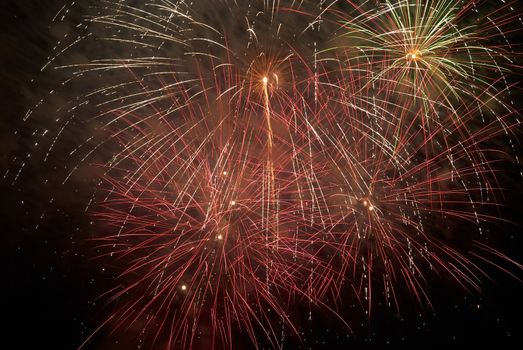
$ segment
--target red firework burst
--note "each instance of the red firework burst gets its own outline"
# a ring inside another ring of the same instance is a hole
[[[501,199],[496,167],[500,155],[488,144],[489,139],[500,135],[509,136],[520,123],[510,102],[512,88],[505,75],[514,66],[504,29],[513,16],[493,12],[485,28],[464,24],[466,13],[477,5],[470,0],[459,10],[449,0],[399,1],[376,6],[367,1],[359,6],[350,1],[313,4],[274,1],[245,6],[232,1],[216,1],[218,24],[203,2],[189,6],[183,1],[157,0],[143,8],[124,2],[104,2],[88,23],[113,45],[106,57],[64,67],[74,69],[74,79],[86,78],[94,87],[66,106],[71,116],[59,130],[57,137],[85,106],[94,106],[88,119],[97,129],[69,153],[81,153],[80,164],[100,150],[108,161],[98,166],[103,172],[104,196],[94,214],[102,229],[96,235],[103,260],[115,266],[118,285],[104,295],[115,308],[103,325],[114,330],[128,330],[144,343],[163,348],[234,348],[237,333],[245,333],[256,348],[268,341],[275,348],[281,347],[287,330],[299,339],[301,333],[295,305],[317,306],[340,318],[345,290],[355,293],[370,315],[376,288],[382,291],[388,304],[399,309],[398,292],[407,289],[417,302],[431,304],[427,276],[437,273],[466,289],[480,290],[483,271],[476,258],[491,262],[490,258],[459,250],[445,238],[457,236],[456,226],[470,221],[481,237],[483,222],[496,220],[489,208],[498,206]],[[486,256],[510,260],[491,247],[475,243]],[[245,24],[224,23],[222,17],[245,18]],[[64,182],[77,170],[77,163]]]

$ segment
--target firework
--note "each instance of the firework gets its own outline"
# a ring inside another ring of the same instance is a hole
[[[302,327],[295,305],[308,305],[309,320],[314,307],[330,314],[350,330],[341,306],[347,290],[363,303],[369,315],[378,289],[388,305],[399,310],[398,294],[406,289],[419,304],[430,303],[429,276],[440,275],[465,289],[479,291],[484,273],[478,261],[500,259],[520,269],[520,265],[483,243],[475,243],[482,255],[459,250],[446,238],[459,236],[458,224],[471,223],[475,228],[474,239],[482,240],[484,223],[498,220],[490,213],[501,204],[501,186],[496,172],[500,156],[511,157],[488,144],[490,138],[506,136],[515,151],[512,133],[519,126],[518,113],[511,103],[512,88],[506,77],[516,67],[506,30],[517,13],[508,5],[488,13],[482,26],[468,18],[479,5],[467,0],[458,8],[454,1],[388,1],[383,3],[336,1],[313,3],[293,1],[259,1],[249,5],[217,0],[215,13],[210,13],[203,2],[157,0],[139,7],[125,1],[100,1],[72,43],[59,50],[46,67],[56,65],[67,77],[63,83],[73,96],[60,106],[57,131],[49,145],[44,161],[53,156],[63,134],[82,135],[70,142],[69,163],[62,185],[95,170],[97,188],[85,208],[97,221],[95,236],[97,258],[114,267],[116,286],[102,296],[113,308],[100,327],[132,334],[145,345],[166,348],[235,348],[237,334],[245,334],[255,347],[281,347],[287,334],[300,340]],[[89,55],[78,63],[65,59],[67,51],[82,45]]]
[[[211,329],[211,343],[233,347],[232,325],[238,322],[256,343],[255,330],[260,327],[276,347],[280,330],[270,323],[276,317],[297,333],[288,317],[287,305],[281,303],[293,295],[320,304],[320,300],[309,290],[311,285],[320,285],[319,279],[328,279],[328,273],[305,274],[305,266],[320,260],[314,254],[297,249],[297,231],[304,216],[297,209],[308,189],[308,174],[298,169],[306,161],[301,159],[307,140],[301,131],[289,126],[289,121],[280,117],[289,115],[283,104],[269,106],[269,83],[262,78],[261,82],[255,82],[246,97],[220,85],[206,90],[198,100],[188,94],[172,102],[177,118],[152,126],[126,112],[124,120],[130,124],[125,133],[117,128],[114,133],[122,143],[121,150],[106,167],[108,195],[98,215],[100,220],[115,228],[115,233],[104,236],[102,246],[109,256],[128,261],[130,266],[121,274],[127,282],[111,298],[122,301],[127,293],[133,296],[114,315],[116,324],[143,323],[154,342],[158,336],[169,339],[167,346],[193,347],[201,326]],[[169,95],[183,96],[184,86],[176,94],[171,86]],[[271,124],[279,124],[278,131],[272,129]]]
[[[415,98],[430,113],[438,113],[444,108],[454,113],[455,123],[461,123],[460,111],[464,105],[475,108],[476,103],[482,109],[475,114],[477,118],[491,110],[511,110],[510,104],[499,96],[500,91],[510,91],[507,75],[516,65],[514,61],[515,51],[508,41],[505,27],[515,19],[514,7],[506,3],[483,17],[476,14],[478,4],[473,1],[406,1],[387,1],[379,6],[364,6],[355,8],[350,16],[343,13],[339,14],[344,32],[336,42],[337,46],[330,50],[340,51],[347,69],[357,72],[361,86],[372,85],[378,81],[390,81],[389,88],[400,94],[407,104]]]
[[[481,270],[476,264],[444,242],[444,232],[449,232],[448,220],[470,222],[477,226],[477,237],[483,235],[481,227],[483,222],[496,220],[488,214],[489,209],[498,205],[495,199],[499,191],[494,171],[496,161],[490,160],[479,142],[502,132],[490,125],[468,138],[447,138],[445,143],[432,142],[429,150],[425,149],[429,139],[438,138],[439,129],[427,134],[427,130],[399,122],[404,119],[399,110],[390,107],[388,102],[375,100],[370,111],[352,103],[341,106],[330,120],[336,120],[337,132],[322,129],[322,137],[327,151],[323,152],[331,162],[328,173],[321,177],[325,203],[323,211],[329,219],[327,227],[321,230],[328,238],[324,239],[331,247],[332,259],[346,280],[336,282],[336,291],[341,283],[355,284],[360,296],[366,300],[370,313],[372,280],[383,281],[383,286],[374,289],[384,292],[389,305],[396,303],[395,288],[403,283],[420,302],[431,302],[424,287],[427,273],[431,271],[443,272],[446,276],[464,287],[479,290]],[[450,135],[459,135],[459,130],[450,129]],[[341,253],[340,260],[334,257]],[[345,119],[348,113],[352,119]],[[409,109],[403,113],[413,113]]]
[[[208,329],[212,346],[233,347],[234,324],[238,324],[256,344],[259,330],[276,346],[280,341],[281,326],[288,327],[294,335],[298,333],[288,316],[288,300],[304,299],[313,304],[321,304],[319,287],[333,274],[324,268],[314,249],[299,250],[301,222],[307,219],[304,210],[317,174],[306,165],[311,163],[309,148],[313,134],[306,121],[310,109],[307,94],[312,84],[306,63],[289,47],[271,45],[274,54],[257,41],[257,32],[250,28],[251,37],[245,57],[238,57],[227,42],[227,37],[176,6],[160,6],[156,12],[145,12],[129,6],[117,6],[104,9],[114,15],[95,17],[91,21],[129,32],[149,45],[158,38],[161,46],[174,45],[173,51],[185,56],[183,66],[189,71],[162,71],[178,64],[165,57],[97,60],[86,65],[74,66],[77,75],[116,70],[120,72],[115,79],[131,79],[114,82],[89,94],[103,112],[98,115],[109,132],[102,144],[111,144],[117,151],[105,167],[108,194],[97,217],[114,229],[115,233],[104,236],[101,247],[107,255],[128,262],[129,266],[122,273],[123,286],[110,293],[114,301],[130,299],[111,316],[111,323],[116,329],[131,324],[143,324],[144,340],[154,343],[159,339],[168,339],[164,346],[198,347],[199,329]],[[173,28],[167,40],[152,26],[159,26],[162,32],[168,32],[175,18],[187,21],[185,33]],[[310,264],[319,265],[311,272]],[[146,71],[146,79],[138,79]]]

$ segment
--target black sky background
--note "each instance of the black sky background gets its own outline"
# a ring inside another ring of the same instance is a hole
[[[85,217],[85,213],[74,206],[66,208],[48,202],[53,188],[42,188],[40,178],[52,175],[53,169],[43,168],[41,162],[24,159],[33,147],[34,138],[22,120],[26,110],[45,94],[48,82],[39,76],[40,67],[44,64],[56,40],[49,27],[52,18],[65,1],[3,0],[0,5],[0,77],[1,119],[0,123],[1,205],[2,258],[3,262],[2,285],[3,321],[8,325],[2,327],[2,344],[14,344],[3,348],[24,349],[76,349],[103,320],[105,310],[102,302],[94,302],[95,298],[111,286],[111,279],[90,256],[89,245],[83,242],[81,229],[89,219]],[[354,327],[355,334],[349,335],[333,321],[318,315],[305,331],[303,344],[286,343],[286,348],[318,349],[380,347],[387,345],[412,346],[442,344],[460,344],[468,346],[491,345],[510,345],[506,348],[520,348],[523,340],[523,284],[504,273],[485,266],[493,281],[485,279],[483,295],[469,294],[440,280],[431,281],[433,309],[406,303],[401,316],[384,307],[377,307],[370,322],[360,320]],[[490,236],[492,245],[517,261],[522,262],[523,194],[522,182],[517,166],[507,166],[502,183],[507,187],[503,217],[513,222],[494,227]],[[121,339],[117,346],[109,333],[102,333],[87,345],[85,349],[130,348],[131,341],[127,342]],[[13,183],[13,171],[22,160],[28,164],[17,181]]]

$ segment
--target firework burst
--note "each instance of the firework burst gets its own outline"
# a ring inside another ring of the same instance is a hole
[[[86,207],[98,224],[94,234],[99,259],[113,266],[117,285],[102,296],[114,308],[102,326],[132,333],[146,345],[167,348],[234,348],[236,334],[245,334],[255,347],[282,347],[286,333],[301,340],[302,328],[294,305],[308,305],[309,320],[313,306],[328,312],[350,330],[348,322],[341,317],[345,289],[353,293],[371,315],[374,296],[382,293],[388,305],[400,310],[399,293],[406,289],[419,304],[430,303],[429,276],[440,275],[467,290],[479,291],[484,273],[479,260],[489,263],[494,256],[520,269],[520,265],[480,241],[474,243],[483,254],[462,251],[447,239],[459,235],[459,223],[470,223],[475,227],[474,240],[484,238],[483,223],[499,220],[492,212],[501,205],[503,187],[497,175],[499,159],[512,157],[488,143],[493,137],[507,137],[514,151],[513,132],[519,125],[518,112],[512,105],[513,88],[507,78],[517,55],[506,37],[518,13],[508,4],[476,20],[477,2],[437,0],[354,3],[350,1],[255,1],[252,5],[223,0],[214,2],[215,13],[203,2],[156,0],[139,7],[127,1],[99,1],[83,24],[81,34],[52,57],[46,67],[55,65],[68,76],[63,83],[73,97],[60,106],[57,131],[44,157],[47,162],[64,133],[79,134],[68,153],[73,165],[68,168],[63,184],[82,174],[82,167],[96,169],[97,188]],[[66,52],[82,45],[90,56],[72,63]]]
[[[354,8],[351,16],[340,14],[343,29],[346,33],[341,35],[337,44],[343,51],[343,60],[349,70],[358,72],[362,85],[374,84],[378,81],[389,81],[389,88],[401,94],[406,101],[418,99],[427,111],[436,112],[444,107],[453,112],[458,123],[462,106],[473,107],[472,100],[487,110],[495,103],[502,109],[510,110],[510,105],[499,96],[499,91],[510,91],[506,76],[516,65],[514,48],[507,40],[508,31],[503,29],[512,23],[516,15],[511,4],[505,4],[483,16],[478,14],[478,4],[473,1],[413,1],[407,0],[393,2],[388,1],[379,6],[363,6]]]

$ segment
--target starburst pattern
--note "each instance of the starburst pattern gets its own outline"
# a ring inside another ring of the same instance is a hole
[[[61,106],[57,131],[46,153],[46,162],[64,132],[81,131],[69,155],[74,160],[62,183],[72,180],[83,166],[96,169],[100,187],[86,206],[98,223],[95,239],[100,259],[116,265],[117,285],[103,296],[115,307],[102,325],[117,330],[140,327],[140,342],[167,348],[234,348],[236,331],[246,333],[255,347],[266,341],[276,349],[283,344],[286,332],[300,339],[300,320],[292,317],[295,304],[328,311],[350,330],[341,313],[343,290],[351,290],[370,315],[375,297],[381,294],[388,305],[401,309],[397,294],[406,289],[419,304],[430,303],[428,276],[438,275],[466,289],[480,291],[484,273],[480,261],[494,263],[494,256],[520,270],[521,266],[482,241],[484,223],[499,220],[493,213],[502,202],[502,185],[497,175],[502,158],[516,158],[513,133],[519,125],[519,112],[512,106],[515,90],[508,76],[516,69],[517,51],[508,38],[519,13],[509,3],[480,16],[477,1],[403,0],[382,2],[322,1],[255,1],[249,5],[231,1],[216,1],[211,12],[206,2],[156,0],[141,6],[125,1],[101,1],[84,24],[80,35],[52,56],[43,70],[55,65],[68,76],[63,86],[73,86],[72,99]],[[445,237],[459,235],[458,224],[469,223],[476,228],[472,242],[482,254],[460,250]],[[83,62],[71,61],[66,52],[82,45],[91,53]],[[511,154],[487,143],[497,136],[512,145]],[[37,107],[25,116],[28,121]]]

